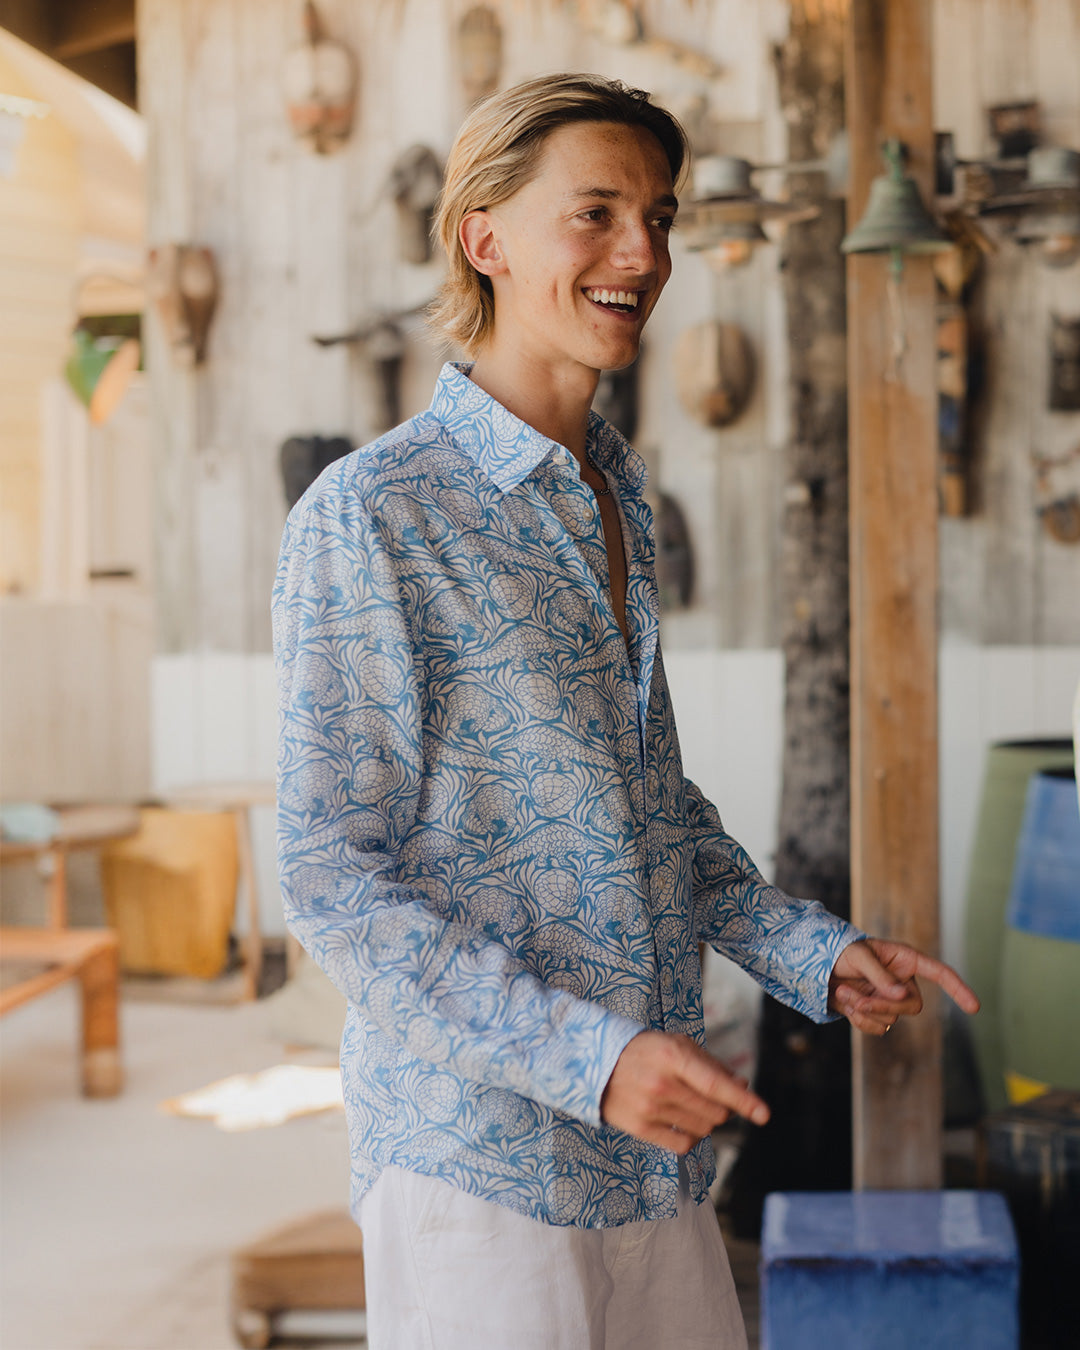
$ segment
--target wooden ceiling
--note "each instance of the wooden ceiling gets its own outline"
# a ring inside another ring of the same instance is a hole
[[[135,0],[0,0],[0,26],[128,105],[136,107],[136,35]]]

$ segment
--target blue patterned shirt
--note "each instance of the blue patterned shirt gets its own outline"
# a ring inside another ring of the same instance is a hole
[[[600,1122],[600,1095],[625,1044],[646,1027],[703,1038],[699,939],[749,970],[770,994],[823,1021],[831,966],[858,932],[815,903],[791,899],[765,882],[697,788],[684,777],[659,646],[653,532],[640,459],[610,424],[590,414],[588,452],[608,482],[621,514],[627,571],[627,645],[613,615],[601,516],[572,456],[496,403],[468,378],[468,367],[445,366],[429,410],[329,467],[287,521],[273,600],[280,687],[279,862],[288,926],[349,1000],[341,1057],[350,1137],[353,1208],[385,1165],[426,1173],[548,1224],[601,1227],[676,1213],[678,1157]],[[686,1157],[692,1195],[700,1201],[715,1173],[707,1138]]]

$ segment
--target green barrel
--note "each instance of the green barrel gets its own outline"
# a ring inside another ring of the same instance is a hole
[[[1006,911],[1013,874],[1016,847],[1022,824],[1028,781],[1036,771],[1072,765],[1073,751],[1070,739],[999,742],[988,749],[965,903],[965,975],[981,998],[982,1010],[972,1021],[971,1027],[986,1109],[990,1111],[1001,1110],[1007,1103],[1000,1022],[1001,1010],[1000,986]]]
[[[1038,1087],[1080,1090],[1080,813],[1073,770],[1060,769],[1034,774],[1029,782],[1024,819],[1018,842],[1002,952],[1001,997],[1001,1028],[1006,1076],[1012,1097],[1020,1099]]]

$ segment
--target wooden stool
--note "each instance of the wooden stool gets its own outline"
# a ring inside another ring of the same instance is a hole
[[[119,1052],[118,1009],[119,960],[117,935],[110,930],[84,929],[42,929],[11,927],[0,929],[0,961],[16,965],[47,966],[44,971],[27,977],[0,992],[0,1016],[70,979],[80,980],[82,999],[82,1092],[89,1097],[112,1097],[121,1091],[123,1075]]]
[[[345,1209],[315,1213],[290,1223],[237,1250],[232,1255],[231,1321],[235,1337],[248,1350],[261,1350],[270,1344],[276,1315],[295,1310],[362,1310],[366,1307],[361,1232]]]

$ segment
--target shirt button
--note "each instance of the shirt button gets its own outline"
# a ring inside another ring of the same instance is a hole
[[[673,986],[673,978],[670,969],[665,968],[662,972],[660,981],[662,991],[666,994],[670,994]]]

